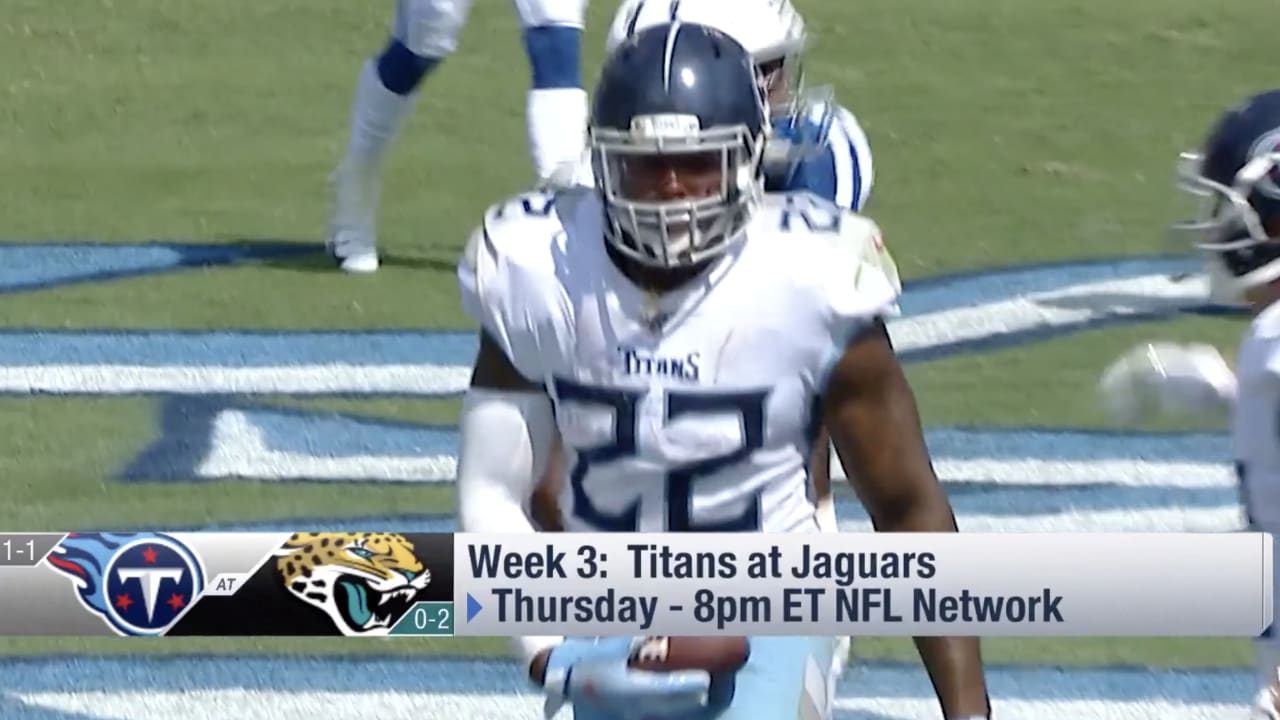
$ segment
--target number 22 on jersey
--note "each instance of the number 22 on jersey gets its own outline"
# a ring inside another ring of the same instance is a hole
[[[745,497],[745,507],[738,515],[715,521],[701,521],[692,513],[697,482],[746,460],[764,445],[766,403],[769,389],[742,392],[724,392],[664,390],[665,421],[670,422],[686,416],[713,413],[736,413],[741,423],[743,442],[731,452],[669,468],[664,474],[666,505],[664,530],[670,532],[717,532],[756,531],[760,529],[761,498],[758,492]],[[619,513],[609,513],[599,508],[589,494],[587,481],[593,471],[610,463],[637,457],[639,408],[641,401],[652,391],[598,387],[556,377],[554,385],[559,402],[589,405],[610,411],[614,417],[612,441],[592,448],[575,448],[578,457],[570,473],[571,500],[570,513],[602,532],[638,532],[642,500],[637,499]]]

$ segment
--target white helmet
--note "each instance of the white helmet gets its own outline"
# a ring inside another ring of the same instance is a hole
[[[606,41],[606,49],[610,54],[624,41],[640,30],[677,20],[709,26],[721,31],[740,43],[761,64],[801,52],[805,41],[804,22],[789,0],[627,0],[619,7]]]
[[[627,39],[643,29],[676,21],[704,25],[723,32],[744,47],[752,56],[770,101],[770,108],[775,132],[767,150],[766,163],[792,161],[817,147],[815,132],[803,132],[800,126],[812,125],[810,107],[830,94],[826,88],[806,95],[802,90],[803,80],[802,56],[808,40],[803,19],[789,0],[625,0],[615,16],[606,39],[606,51],[610,54]]]

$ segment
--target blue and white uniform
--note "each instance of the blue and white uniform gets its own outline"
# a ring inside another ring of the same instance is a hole
[[[414,106],[425,78],[457,49],[474,0],[397,0],[390,36],[383,50],[363,63],[353,96],[347,150],[333,177],[334,200],[326,240],[328,252],[346,272],[367,273],[378,270],[377,227],[382,168],[395,137]],[[544,183],[563,168],[574,168],[584,140],[588,98],[581,82],[580,45],[587,0],[513,0],[520,21],[531,77],[526,106],[529,149],[536,176]]]
[[[770,192],[786,192],[809,191],[842,207],[861,212],[869,200],[874,182],[874,166],[869,140],[855,116],[847,109],[837,104],[824,102],[811,106],[809,116],[812,120],[809,124],[820,132],[816,150],[803,157],[785,165],[783,170],[766,174],[766,190]]]

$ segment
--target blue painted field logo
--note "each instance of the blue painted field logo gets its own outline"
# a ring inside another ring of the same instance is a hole
[[[317,252],[316,246],[281,242],[226,244],[191,244],[158,242],[134,244],[76,243],[0,244],[0,293],[30,292],[47,288],[177,272],[278,258],[290,257]]]
[[[160,436],[123,467],[118,477],[126,481],[195,481],[234,478],[287,481],[450,482],[455,474],[455,428],[272,407],[265,396],[324,397],[443,397],[463,391],[475,349],[474,333],[433,331],[271,332],[253,330],[175,331],[67,331],[12,329],[0,333],[0,395],[159,396]],[[1236,526],[1236,503],[1220,437],[1093,434],[1067,431],[1001,431],[934,429],[929,438],[943,481],[956,484],[957,503],[973,528],[1088,529],[1224,529]],[[1187,257],[1156,257],[1070,262],[963,273],[907,283],[900,316],[889,325],[895,345],[908,363],[1034,342],[1117,323],[1152,321],[1178,313],[1209,311],[1203,280],[1176,278],[1196,269]],[[225,264],[262,258],[264,253],[298,251],[298,246],[248,252],[176,246],[92,246],[67,266],[69,246],[12,246],[6,250],[40,270],[33,277],[0,273],[0,292],[26,292],[67,282],[100,281],[123,275],[180,271],[198,262]],[[853,502],[842,517],[854,528],[865,522]],[[1115,489],[1100,496],[1078,488],[1102,483]],[[1048,476],[1058,488],[1052,493],[1036,491]],[[966,498],[964,488],[982,488],[981,497]],[[1199,507],[1191,520],[1177,508]]]

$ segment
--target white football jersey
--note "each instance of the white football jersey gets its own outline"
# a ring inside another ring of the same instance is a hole
[[[746,238],[689,285],[660,296],[648,294],[629,281],[609,259],[602,233],[602,207],[594,190],[525,195],[490,209],[471,239],[458,272],[465,310],[491,335],[523,376],[547,387],[566,452],[566,474],[560,502],[569,531],[816,531],[812,488],[807,467],[819,421],[816,407],[827,375],[850,339],[877,317],[895,314],[901,286],[875,223],[808,194],[769,196],[745,230]]]
[[[1238,390],[1232,426],[1232,448],[1241,484],[1244,503],[1251,527],[1268,532],[1280,532],[1280,302],[1267,308],[1253,320],[1239,347],[1236,363]]]

